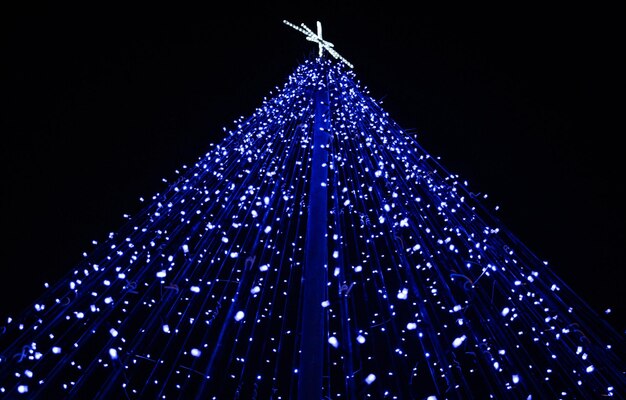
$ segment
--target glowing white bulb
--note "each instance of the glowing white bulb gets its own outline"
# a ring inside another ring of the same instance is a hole
[[[466,339],[466,335],[462,335],[462,336],[455,338],[455,339],[452,344],[454,348],[456,348],[460,346]]]

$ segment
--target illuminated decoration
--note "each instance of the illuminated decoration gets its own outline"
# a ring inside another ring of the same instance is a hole
[[[323,56],[323,51],[325,50],[334,57],[342,62],[351,68],[354,66],[334,50],[334,45],[327,41],[322,38],[322,28],[321,24],[318,20],[316,24],[317,29],[317,33],[315,33],[303,23],[299,26],[283,19],[283,23],[304,34],[305,34],[307,40],[312,41],[318,44],[318,56],[321,57]]]
[[[250,116],[233,121],[223,138],[192,164],[182,166],[138,212],[83,255],[83,260],[20,315],[2,318],[0,329],[0,397],[56,399],[471,399],[585,399],[623,396],[626,391],[624,339],[497,218],[497,208],[487,207],[487,196],[474,194],[468,182],[448,170],[390,117],[344,63],[317,56],[303,62]],[[307,393],[301,385],[310,375],[322,385]],[[316,260],[324,260],[314,270],[308,267]],[[314,360],[304,358],[320,348]],[[321,334],[306,329],[321,326]],[[309,277],[317,279],[312,292]]]

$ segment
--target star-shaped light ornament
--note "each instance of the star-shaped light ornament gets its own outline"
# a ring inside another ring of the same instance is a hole
[[[322,57],[324,49],[334,57],[342,62],[351,68],[353,68],[353,65],[340,55],[333,49],[334,45],[327,41],[322,38],[322,28],[321,23],[317,20],[317,33],[314,32],[304,24],[300,24],[300,26],[298,26],[285,20],[282,21],[289,26],[305,35],[307,40],[317,43],[319,48],[319,56]]]

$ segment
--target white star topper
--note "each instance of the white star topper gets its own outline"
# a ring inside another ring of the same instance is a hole
[[[340,55],[333,49],[334,45],[327,41],[322,38],[322,30],[321,23],[317,20],[317,34],[315,33],[304,24],[297,26],[285,20],[282,20],[285,24],[306,35],[306,39],[314,42],[318,43],[319,51],[319,55],[321,58],[323,54],[323,50],[325,50],[337,59],[338,59],[351,68],[353,68],[353,65]]]

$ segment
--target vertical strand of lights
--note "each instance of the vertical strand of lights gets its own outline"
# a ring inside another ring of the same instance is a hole
[[[324,65],[319,70],[320,78],[314,88],[315,108],[313,127],[314,132],[312,145],[313,149],[310,161],[311,171],[309,186],[309,199],[307,220],[304,267],[302,280],[303,292],[301,316],[301,345],[298,390],[298,399],[318,399],[322,397],[324,362],[324,337],[325,319],[323,303],[326,299],[326,288],[328,264],[328,171],[329,145],[331,130],[329,100],[328,74]]]

